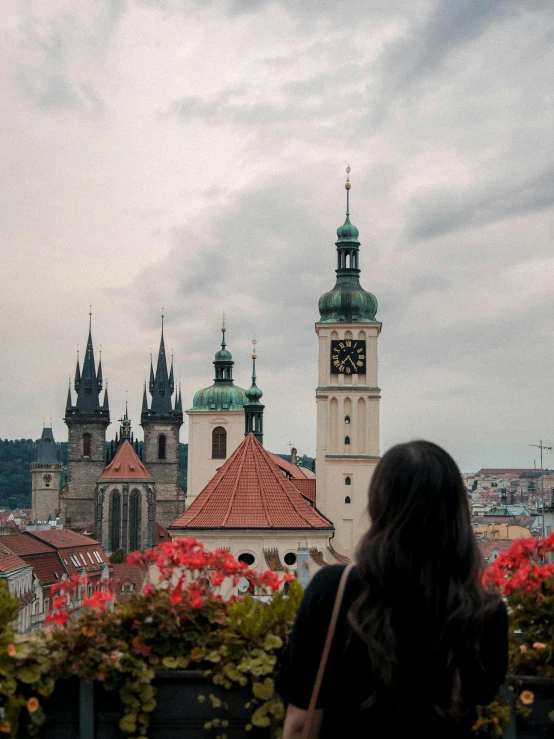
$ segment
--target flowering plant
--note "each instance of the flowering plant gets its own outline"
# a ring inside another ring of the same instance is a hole
[[[251,706],[251,725],[266,726],[283,715],[283,705],[274,693],[273,675],[280,651],[290,631],[301,595],[301,586],[292,581],[286,598],[282,588],[283,584],[294,579],[292,575],[279,576],[272,572],[259,573],[238,562],[225,550],[205,551],[202,544],[191,538],[166,543],[150,551],[132,553],[127,562],[140,565],[148,571],[150,580],[141,593],[132,594],[126,603],[116,604],[111,590],[98,590],[91,595],[84,595],[86,580],[76,576],[57,585],[44,632],[40,634],[15,636],[7,625],[0,635],[7,644],[5,656],[0,662],[0,678],[4,673],[12,681],[6,694],[4,724],[0,731],[16,737],[19,713],[26,708],[28,721],[27,735],[37,734],[44,717],[41,701],[52,692],[56,681],[74,675],[89,681],[101,681],[107,690],[118,689],[123,705],[120,727],[123,735],[145,739],[151,713],[155,707],[155,689],[152,683],[156,669],[176,669],[199,668],[211,676],[214,685],[230,688],[237,685],[248,691],[248,701]],[[230,593],[242,577],[261,594],[272,593],[271,603],[263,603],[249,595],[242,598]],[[215,716],[212,728],[224,726],[224,720]],[[83,605],[77,613],[71,606],[80,599]],[[215,710],[222,703],[211,700]]]
[[[554,533],[543,539],[532,538],[515,540],[506,552],[500,553],[484,574],[484,583],[499,589],[506,602],[509,613],[509,671],[515,690],[515,705],[517,715],[523,719],[530,717],[536,707],[536,690],[525,677],[554,679]],[[554,710],[550,714],[550,720],[554,722]]]

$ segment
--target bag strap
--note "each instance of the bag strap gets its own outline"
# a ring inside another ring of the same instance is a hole
[[[350,564],[345,567],[341,577],[336,595],[332,613],[321,658],[305,719],[301,739],[308,739],[312,725],[316,708],[317,701],[325,672],[326,666],[332,643],[348,577],[354,565]]]

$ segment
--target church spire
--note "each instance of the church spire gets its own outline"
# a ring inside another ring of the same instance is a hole
[[[174,379],[173,358],[173,354],[172,352],[171,361],[171,365],[169,377],[169,389],[171,394],[173,394],[175,386]]]
[[[147,398],[143,394],[143,402],[142,411],[143,415],[153,414],[162,415],[174,414],[177,410],[174,410],[171,397],[175,389],[173,363],[173,358],[171,364],[171,373],[168,372],[164,332],[164,314],[162,308],[162,318],[160,345],[159,349],[156,369],[155,374],[153,369],[152,356],[151,357],[149,391],[152,398],[150,408],[148,409]]]
[[[263,446],[263,414],[265,406],[260,401],[263,393],[256,383],[256,345],[257,341],[254,337],[252,341],[253,346],[252,359],[253,363],[252,376],[252,385],[245,393],[247,400],[244,406],[245,420],[245,436],[252,433]]]
[[[337,255],[336,283],[334,288],[322,296],[319,302],[320,322],[326,323],[376,322],[377,300],[374,295],[364,290],[360,285],[359,252],[360,243],[358,229],[350,222],[350,206],[349,197],[351,186],[349,176],[351,169],[349,165],[346,170],[347,176],[345,185],[346,193],[346,216],[344,224],[337,229],[337,239],[336,243]]]
[[[75,391],[78,392],[80,383],[81,375],[79,363],[79,352],[77,349],[77,357],[75,374],[74,387]]]
[[[71,387],[71,381],[69,381],[68,393],[67,397],[66,406],[66,413],[70,413],[72,409]]]
[[[148,410],[148,404],[146,386],[146,380],[144,383],[143,395],[142,406],[142,412],[147,412]]]
[[[77,370],[75,381],[77,396],[76,409],[79,413],[92,414],[101,411],[99,395],[102,388],[102,375],[101,366],[96,370],[92,337],[91,320],[91,311],[89,314],[89,330],[85,353],[80,374]]]
[[[102,405],[103,410],[109,411],[108,389],[108,382],[106,379],[106,384],[104,396],[103,407]]]

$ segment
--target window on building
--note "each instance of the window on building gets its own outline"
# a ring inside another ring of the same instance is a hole
[[[291,566],[295,564],[297,560],[297,555],[293,552],[289,552],[284,555],[284,561],[287,566]]]
[[[345,445],[350,445],[350,437],[348,436],[346,436],[344,441]]]
[[[91,453],[91,437],[90,433],[84,433],[83,436],[83,456],[85,456],[89,457]]]
[[[132,583],[123,583],[121,587],[121,592],[125,593],[129,593],[132,592],[133,588],[133,587]]]
[[[351,484],[351,479],[348,475],[345,479],[345,485],[350,486]]]
[[[162,433],[158,438],[158,459],[162,460],[166,460],[166,436]]]
[[[345,424],[349,425],[350,423],[350,417],[347,415],[345,418]]]
[[[87,555],[92,565],[93,564],[94,566],[94,562],[90,553],[90,552],[87,551]]]
[[[93,554],[96,560],[100,565],[103,561],[97,550],[93,550]]]
[[[249,566],[251,566],[254,564],[255,558],[251,553],[246,552],[241,554],[240,554],[238,558],[238,561],[245,564]]]
[[[121,538],[120,534],[121,530],[121,494],[118,490],[112,492],[110,503],[109,520],[110,542],[110,550],[113,552],[121,547]]]
[[[87,564],[87,563],[84,557],[83,553],[79,553],[79,556],[82,561],[83,564],[86,568]]]
[[[226,459],[226,441],[227,433],[224,428],[219,426],[214,429],[212,433],[212,458],[217,459]]]
[[[345,504],[350,504],[351,502],[351,498],[348,496],[346,496],[345,499]]]
[[[133,490],[129,499],[129,547],[130,551],[134,551],[140,549],[140,537],[139,533],[140,529],[140,509],[141,495],[138,490]]]

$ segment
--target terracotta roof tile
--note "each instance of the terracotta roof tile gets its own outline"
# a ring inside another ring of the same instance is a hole
[[[32,567],[34,573],[43,586],[47,587],[59,580],[66,574],[66,570],[57,552],[51,551],[45,554],[27,555],[23,557],[28,564]]]
[[[280,455],[268,452],[269,455],[272,459],[277,465],[279,467],[290,475],[294,479],[306,479],[306,478],[301,469],[297,466],[286,460],[282,457]]]
[[[27,563],[4,545],[0,545],[0,572],[7,573],[27,566]]]
[[[171,541],[171,538],[167,530],[160,524],[156,522],[156,544],[161,544],[168,541]]]
[[[316,502],[316,479],[311,479],[304,478],[302,479],[292,479],[291,482],[303,496],[315,504]]]
[[[100,546],[99,542],[84,535],[68,529],[54,529],[50,530],[28,531],[26,535],[34,537],[57,549],[63,549],[94,545],[98,548]]]
[[[32,554],[48,553],[52,551],[51,547],[45,543],[36,539],[25,532],[24,533],[4,536],[0,536],[0,543],[6,546],[20,556]]]
[[[114,564],[112,576],[112,590],[118,603],[129,599],[132,593],[140,593],[145,583],[147,576],[147,570],[138,564]],[[122,588],[130,584],[132,588],[129,592],[124,592]]]
[[[146,467],[140,459],[129,441],[124,441],[119,447],[110,463],[106,467],[100,479],[152,479]]]
[[[270,455],[261,445],[251,433],[243,441],[185,512],[170,525],[169,529],[221,529],[332,529],[332,524],[304,499],[293,484],[282,473]]]

